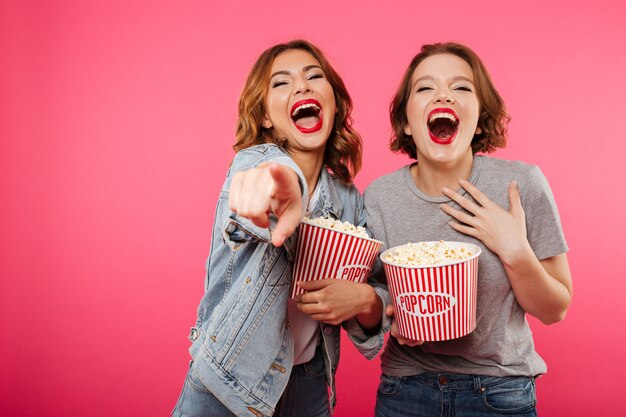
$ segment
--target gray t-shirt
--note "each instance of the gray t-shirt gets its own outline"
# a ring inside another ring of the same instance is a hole
[[[381,250],[411,242],[444,240],[469,242],[479,245],[482,250],[479,260],[477,300],[477,326],[473,332],[461,338],[442,342],[427,342],[420,346],[412,347],[399,345],[394,337],[390,337],[382,357],[382,369],[385,374],[393,376],[406,376],[426,372],[450,372],[466,374],[497,376],[535,376],[547,372],[546,364],[535,350],[531,332],[523,310],[517,302],[503,266],[497,255],[488,249],[478,240],[455,231],[447,224],[452,218],[440,209],[439,204],[452,202],[445,196],[434,197],[426,195],[417,188],[410,173],[410,166],[405,166],[397,171],[377,179],[366,190],[364,194],[368,228],[375,238],[386,243]],[[529,242],[539,260],[565,253],[568,249],[564,238],[556,205],[547,181],[538,167],[515,161],[508,161],[482,156],[475,156],[469,181],[499,206],[509,210],[508,187],[511,181],[516,180],[520,189],[522,204],[526,214],[527,232]],[[378,268],[374,273],[381,279],[382,270]],[[463,189],[464,196],[473,200]],[[453,202],[452,207],[463,210]]]

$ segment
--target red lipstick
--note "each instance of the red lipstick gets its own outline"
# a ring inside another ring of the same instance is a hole
[[[445,145],[451,144],[457,135],[458,129],[459,118],[455,111],[449,108],[436,108],[429,113],[427,123],[429,134],[432,141],[438,144]],[[448,119],[441,122],[437,122],[438,119]]]
[[[307,134],[317,132],[322,128],[323,122],[323,113],[321,104],[316,99],[308,99],[304,100],[300,100],[293,105],[291,109],[291,116],[295,126],[300,132]],[[299,119],[297,115],[301,112],[306,112],[305,118],[317,118],[317,122],[313,125],[308,127],[303,126],[296,123]]]

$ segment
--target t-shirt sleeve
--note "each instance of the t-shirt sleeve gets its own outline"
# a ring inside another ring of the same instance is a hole
[[[375,186],[369,186],[364,193],[364,199],[366,218],[367,230],[372,238],[385,242],[381,247],[378,255],[387,249],[386,246],[386,236],[382,218],[382,213],[380,209],[379,198],[379,194]],[[382,265],[378,256],[377,256],[370,275],[375,281],[385,283],[386,281]]]
[[[520,189],[522,204],[526,215],[527,235],[530,244],[538,259],[541,260],[567,252],[568,248],[565,240],[557,207],[553,194],[545,177],[537,166],[533,166],[529,172],[528,178],[524,184],[520,184]]]
[[[371,186],[366,189],[364,193],[365,215],[368,232],[372,238],[385,242],[385,236],[381,210],[380,209],[379,197],[380,197],[376,186]]]

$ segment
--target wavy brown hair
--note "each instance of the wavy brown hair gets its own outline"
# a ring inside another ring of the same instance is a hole
[[[390,118],[393,130],[390,146],[391,151],[404,153],[417,160],[416,146],[412,137],[406,134],[404,130],[408,123],[406,110],[411,91],[411,80],[416,67],[425,59],[436,54],[450,54],[458,56],[467,62],[472,69],[477,96],[480,104],[480,112],[478,123],[481,132],[474,135],[471,144],[473,153],[481,152],[489,153],[506,146],[507,136],[507,127],[510,117],[506,111],[504,102],[492,82],[488,72],[477,54],[468,47],[457,43],[436,43],[422,46],[421,50],[412,60],[403,77],[400,85],[390,106]]]
[[[276,57],[286,51],[296,49],[308,52],[319,62],[322,69],[334,92],[337,110],[334,119],[333,129],[325,146],[324,162],[343,183],[350,183],[362,167],[362,140],[357,131],[352,128],[352,101],[342,79],[330,64],[320,49],[309,42],[304,40],[294,40],[289,42],[276,45],[263,52],[252,68],[247,79],[239,100],[236,136],[236,142],[233,148],[237,151],[259,144],[268,143],[274,143],[287,150],[288,145],[286,139],[278,137],[274,128],[265,129],[262,125],[266,112],[265,102],[271,75],[271,68]]]

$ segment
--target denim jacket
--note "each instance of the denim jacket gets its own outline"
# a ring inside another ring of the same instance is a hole
[[[213,228],[211,250],[207,263],[205,294],[198,309],[198,319],[190,334],[192,363],[190,371],[225,405],[238,416],[271,416],[288,382],[294,359],[292,334],[287,317],[287,309],[296,241],[295,234],[286,240],[282,247],[274,247],[270,241],[270,232],[231,212],[228,205],[230,181],[235,172],[252,168],[264,162],[273,162],[293,168],[298,175],[303,194],[303,203],[306,207],[307,186],[302,172],[291,158],[275,145],[266,144],[254,146],[238,152],[229,170],[218,201]],[[366,223],[362,197],[354,185],[345,185],[333,178],[324,167],[320,176],[320,199],[311,216],[330,216],[359,225]],[[331,388],[331,408],[335,403],[335,375],[339,358],[340,327],[320,323],[327,380]],[[343,324],[357,349],[370,360],[383,346],[383,336],[390,323],[383,310],[383,323],[378,333],[368,336],[354,318]],[[375,287],[385,306],[389,303],[388,294]]]

